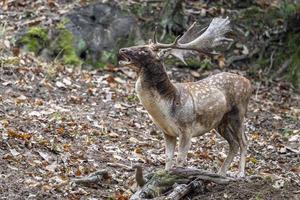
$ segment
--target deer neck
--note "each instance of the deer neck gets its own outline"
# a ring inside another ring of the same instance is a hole
[[[159,99],[168,100],[173,100],[176,94],[176,88],[171,82],[168,76],[162,63],[153,61],[154,62],[149,62],[144,64],[146,65],[141,69],[136,85],[136,91],[140,97],[149,95],[153,97],[157,95]]]
[[[140,101],[143,105],[154,122],[156,124],[165,132],[171,134],[175,132],[171,127],[176,127],[170,125],[171,123],[169,113],[172,107],[173,103],[176,98],[177,89],[175,87],[171,82],[162,64],[160,63],[150,63],[149,66],[145,66],[141,70],[137,81],[135,87],[138,96]]]

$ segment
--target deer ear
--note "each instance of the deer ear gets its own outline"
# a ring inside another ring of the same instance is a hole
[[[187,65],[187,64],[184,59],[185,59],[185,56],[191,53],[191,51],[185,50],[176,49],[172,49],[169,53],[171,53],[169,54],[177,58],[186,65]]]
[[[160,60],[164,60],[166,58],[170,55],[175,56],[173,57],[177,58],[186,65],[187,65],[187,64],[184,59],[186,55],[191,54],[191,51],[187,50],[173,49],[169,48],[167,49],[163,49],[158,52],[157,56]]]
[[[157,55],[158,59],[163,60],[169,56],[170,54],[171,49],[163,49],[159,51],[158,51]]]

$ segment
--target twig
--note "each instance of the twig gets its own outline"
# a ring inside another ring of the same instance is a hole
[[[119,163],[107,163],[108,166],[115,167],[119,167],[124,169],[128,171],[133,171],[133,169],[129,166]]]
[[[261,83],[260,81],[256,90],[255,97],[256,102],[258,99],[258,92],[260,88],[261,84]]]
[[[292,148],[285,145],[283,145],[287,148],[286,149],[298,155],[300,155],[300,151],[297,150]]]
[[[266,73],[269,74],[270,71],[273,66],[274,58],[275,50],[273,50],[270,57],[270,64],[268,68]]]
[[[283,140],[280,138],[276,138],[275,143],[276,141],[280,142],[280,146],[281,145],[291,152],[295,153],[296,155],[300,155],[300,151],[292,148],[284,144]]]

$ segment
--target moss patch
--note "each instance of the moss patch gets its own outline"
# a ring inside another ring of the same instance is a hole
[[[64,63],[66,64],[75,65],[79,65],[82,63],[76,52],[76,50],[74,46],[74,41],[73,34],[65,28],[63,27],[58,27],[58,31],[57,44],[58,49],[62,54],[62,58]]]
[[[169,186],[174,184],[180,177],[180,176],[175,174],[171,174],[171,173],[165,170],[160,170],[158,171],[154,174],[153,179],[158,180],[157,185],[162,186]]]
[[[43,49],[49,45],[48,30],[40,27],[31,27],[28,32],[21,38],[19,43],[30,51],[35,53],[37,54]]]
[[[74,39],[72,33],[65,28],[63,24],[58,24],[52,32],[56,34],[53,34],[50,39],[48,35],[49,30],[44,28],[38,27],[34,27],[30,28],[26,34],[18,41],[19,45],[24,47],[30,51],[36,54],[40,54],[43,49],[47,49],[51,53],[49,53],[51,57],[56,58],[62,58],[63,62],[66,64],[74,65],[78,65],[82,63],[80,59],[77,54],[76,49],[74,46]]]

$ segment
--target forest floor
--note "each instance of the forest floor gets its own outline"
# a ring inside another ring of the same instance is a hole
[[[153,124],[135,95],[134,90],[135,74],[129,70],[111,66],[104,70],[88,71],[66,68],[59,64],[49,67],[39,61],[28,53],[21,58],[19,64],[11,65],[5,65],[0,68],[0,130],[1,134],[0,153],[1,157],[0,166],[0,186],[1,196],[5,199],[59,199],[63,198],[74,199],[93,197],[99,199],[113,197],[129,191],[134,182],[134,172],[129,168],[134,164],[140,163],[146,171],[163,168],[164,164],[164,144],[162,134]],[[204,196],[208,199],[226,198],[233,199],[297,199],[300,190],[299,181],[300,164],[299,143],[300,138],[299,105],[299,97],[287,82],[274,82],[267,85],[250,78],[256,90],[251,98],[246,125],[246,131],[250,142],[247,160],[247,175],[260,175],[267,178],[263,180],[259,179],[253,183],[243,182],[237,182],[224,188],[212,186]],[[227,143],[218,135],[212,132],[194,139],[188,158],[188,165],[212,171],[216,171],[225,157],[228,147]],[[99,169],[105,169],[109,172],[110,176],[107,180],[92,187],[75,186],[69,183],[72,178],[85,176]],[[168,69],[173,80],[180,81],[196,80],[190,70],[177,68]],[[230,170],[235,173],[237,169],[236,160]]]
[[[152,122],[137,98],[134,89],[136,74],[128,69],[109,65],[104,69],[88,71],[66,67],[59,63],[46,63],[29,53],[20,53],[18,57],[7,56],[1,51],[0,85],[0,199],[128,199],[134,186],[134,172],[130,167],[139,163],[147,172],[164,167],[164,144],[162,133]],[[210,185],[204,193],[193,198],[196,199],[300,199],[300,97],[289,83],[284,81],[266,81],[246,70],[229,69],[223,70],[243,75],[251,80],[254,87],[254,92],[251,98],[246,121],[246,131],[249,141],[246,170],[247,176],[258,175],[257,179],[253,181],[240,180],[226,186]],[[216,172],[226,156],[228,148],[227,142],[213,131],[192,140],[192,147],[188,155],[188,166]],[[167,69],[171,79],[178,82],[195,81],[221,70],[205,70],[200,73],[189,69],[173,67]],[[88,187],[71,183],[72,179],[85,176],[100,169],[106,169],[110,175],[100,183]],[[237,158],[227,174],[232,177],[237,171]]]

